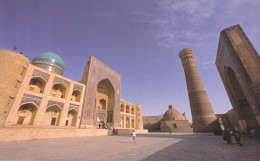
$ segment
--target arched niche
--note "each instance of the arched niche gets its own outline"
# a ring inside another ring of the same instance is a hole
[[[66,98],[66,94],[67,88],[65,85],[61,84],[54,84],[52,88],[51,93],[50,95],[54,97],[60,98],[64,98],[65,99]]]
[[[45,80],[40,77],[35,77],[31,79],[29,85],[28,90],[34,92],[39,93],[43,93],[45,88],[46,84]]]
[[[130,119],[128,118],[126,118],[126,128],[130,128]]]
[[[29,103],[21,105],[19,109],[18,108],[17,117],[17,124],[20,125],[33,125],[35,116],[37,112],[37,107],[32,103]]]
[[[131,114],[134,115],[134,108],[131,108]]]
[[[131,122],[131,128],[135,128],[134,124],[135,125],[134,123],[134,119],[132,119]]]
[[[130,109],[129,105],[126,105],[126,113],[130,113]]]
[[[66,126],[76,126],[77,119],[78,113],[75,109],[72,109],[68,111],[68,116],[67,114],[68,119],[66,121]]]
[[[120,127],[123,128],[124,128],[124,119],[125,118],[121,117],[120,122]]]
[[[57,126],[59,125],[60,117],[62,109],[57,105],[53,105],[51,106],[46,109],[44,121],[47,125]]]
[[[74,90],[72,94],[71,101],[78,102],[80,102],[81,94],[82,93],[78,90]]]
[[[125,111],[123,103],[122,105],[121,103],[120,112],[123,112],[124,114]]]

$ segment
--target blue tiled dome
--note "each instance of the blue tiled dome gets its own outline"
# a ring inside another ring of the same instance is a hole
[[[61,57],[54,53],[50,52],[45,52],[43,53],[42,53],[37,56],[32,60],[32,65],[35,62],[45,62],[56,65],[63,69],[64,71],[65,67],[64,62]]]

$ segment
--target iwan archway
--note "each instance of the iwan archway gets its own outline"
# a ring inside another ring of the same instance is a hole
[[[240,25],[236,25],[221,31],[219,41],[217,54],[216,61],[216,65],[219,73],[224,85],[233,108],[236,114],[239,124],[239,128],[243,131],[249,128],[258,128],[260,125],[260,60],[259,55],[242,29]]]
[[[94,117],[95,125],[98,125],[99,123],[103,124],[107,124],[109,126],[113,126],[113,119],[115,100],[115,91],[112,84],[111,83],[108,79],[103,79],[98,83],[96,93],[96,102],[95,113]]]

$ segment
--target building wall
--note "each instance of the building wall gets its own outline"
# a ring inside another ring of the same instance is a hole
[[[34,108],[35,115],[31,124],[35,126],[50,126],[52,118],[56,118],[55,125],[58,126],[65,126],[67,121],[68,121],[72,121],[68,112],[71,111],[77,114],[74,117],[75,122],[74,126],[78,127],[80,123],[85,87],[85,85],[56,74],[52,73],[40,68],[33,65],[29,64],[27,71],[26,70],[25,76],[17,95],[12,106],[9,114],[6,120],[5,125],[16,125],[21,117],[25,116],[22,109],[23,105],[28,105]],[[43,87],[40,91],[31,84],[33,79],[39,80],[43,82]],[[72,99],[74,90],[81,93],[78,101]],[[64,95],[60,96],[58,92],[59,88],[58,89],[54,88],[55,86],[64,88]],[[27,124],[30,122],[25,117],[22,126]],[[67,126],[71,126],[71,122],[67,122]],[[28,113],[28,111],[24,109],[24,113]],[[50,110],[52,108],[55,110]]]
[[[164,115],[159,115],[161,116],[143,116],[143,127],[144,129],[148,129],[150,131],[160,131],[160,121],[162,120],[163,116]]]
[[[82,83],[86,84],[85,96],[84,101],[84,105],[82,119],[82,123],[81,121],[82,126],[86,126],[84,125],[95,127],[97,122],[93,119],[95,112],[94,113],[96,98],[98,85],[101,81],[106,80],[111,87],[112,85],[113,91],[113,102],[112,119],[112,123],[108,123],[112,126],[118,128],[120,127],[120,110],[121,88],[121,75],[116,72],[92,56],[88,59],[87,64],[84,71],[82,79]]]
[[[241,130],[246,130],[246,127],[252,127],[257,128],[260,124],[260,62],[259,55],[247,37],[242,29],[239,25],[235,25],[222,31],[220,34],[218,49],[216,60],[216,65],[226,90],[234,110],[237,116]]]
[[[136,106],[135,104],[129,102],[122,99],[121,98],[120,109],[120,128],[134,128],[135,130],[136,126],[136,115],[137,111]]]
[[[29,64],[29,60],[21,54],[6,50],[0,50],[4,54],[0,55],[6,62],[0,62],[4,65],[9,66],[12,71],[11,65],[15,66],[14,71],[9,72],[7,68],[2,66],[1,72],[9,73],[13,74],[9,76],[10,80],[4,80],[2,76],[1,85],[3,96],[11,89],[15,94],[0,98],[2,102],[7,101],[12,95],[13,102],[10,106],[10,111],[6,117],[2,117],[3,113],[1,113],[2,121],[5,126],[9,127],[14,125],[18,125],[22,127],[45,127],[49,128],[58,127],[70,127],[97,128],[97,118],[100,114],[105,116],[104,120],[108,120],[110,110],[113,110],[112,116],[113,122],[110,127],[127,129],[138,129],[142,130],[142,110],[141,105],[137,105],[121,99],[121,76],[98,60],[93,57],[89,58],[84,72],[82,82],[77,82],[69,79],[31,64]],[[87,115],[90,110],[93,117],[89,121],[94,124],[89,124]],[[124,112],[120,112],[120,105],[124,106]],[[104,100],[105,104],[100,103],[99,100]],[[120,125],[121,119],[122,117],[124,123]],[[126,111],[126,107],[130,107],[127,113]],[[16,92],[13,88],[17,85]],[[83,111],[83,105],[85,105],[85,109]],[[105,106],[105,110],[100,107]],[[16,85],[18,80],[20,84]],[[10,64],[5,64],[7,61]]]
[[[4,49],[0,49],[0,101],[0,126],[3,126],[6,119],[10,110],[14,100],[23,80],[26,71],[29,63],[29,59],[23,55],[14,51]]]

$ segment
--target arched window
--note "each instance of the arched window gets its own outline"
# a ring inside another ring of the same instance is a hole
[[[51,96],[61,98],[66,98],[66,87],[62,84],[55,84],[55,86],[54,84],[51,92]]]
[[[120,112],[124,112],[125,110],[124,109],[124,105],[122,103],[121,106]]]
[[[75,102],[80,102],[80,99],[81,95],[80,91],[76,90],[74,90],[72,94],[71,100]]]
[[[30,81],[28,90],[31,91],[38,93],[43,93],[44,91],[45,86],[46,84],[45,80],[41,79],[43,78],[37,77],[36,78],[32,78]]]

